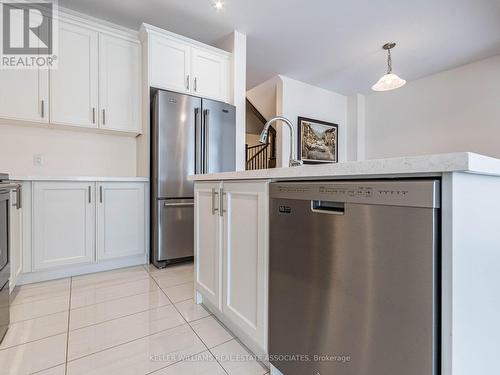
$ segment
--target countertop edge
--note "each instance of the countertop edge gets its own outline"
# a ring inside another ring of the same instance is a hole
[[[325,165],[314,165],[286,168],[266,169],[262,170],[229,172],[189,176],[190,181],[238,180],[287,179],[299,179],[350,178],[354,177],[373,178],[388,176],[395,177],[438,175],[445,173],[456,173],[460,172],[496,176],[500,176],[500,160],[486,156],[469,152],[453,153],[368,160]]]
[[[15,181],[58,181],[95,182],[149,182],[149,178],[145,177],[102,177],[80,176],[79,177],[73,176],[14,176],[9,177],[10,180]]]

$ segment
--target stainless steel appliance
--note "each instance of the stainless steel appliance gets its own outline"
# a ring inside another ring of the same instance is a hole
[[[269,306],[269,351],[272,364],[286,375],[402,375],[439,374],[439,316],[440,312],[439,249],[440,184],[438,180],[416,180],[272,183],[270,189],[270,283]]]
[[[16,209],[21,208],[21,202],[20,185],[10,182],[7,174],[0,173],[0,342],[2,341],[7,331],[10,320],[9,305],[9,281],[10,275],[9,252],[9,216],[11,208],[10,194],[12,190],[16,189],[18,193],[17,196]]]
[[[194,202],[194,192],[193,183],[187,180],[188,175],[198,173],[211,173],[235,170],[235,107],[224,103],[166,91],[158,90],[153,94],[152,109],[151,164],[151,260],[156,267],[163,267],[169,263],[192,258],[193,254]]]

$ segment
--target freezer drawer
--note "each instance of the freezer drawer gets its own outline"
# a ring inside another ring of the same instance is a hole
[[[435,375],[439,373],[439,288],[438,253],[439,209],[435,207],[436,182],[430,181],[413,185],[387,186],[368,183],[322,184],[284,184],[271,186],[270,221],[270,243],[269,352],[274,358],[270,362],[286,375],[302,375],[307,374],[334,375]],[[281,355],[307,356],[307,360],[279,360]],[[369,201],[375,204],[358,203]],[[407,206],[400,202],[406,200]]]
[[[157,261],[161,262],[174,260],[179,258],[190,257],[194,254],[194,199],[170,199],[168,200],[157,200],[158,221],[157,226],[158,233],[157,240]]]

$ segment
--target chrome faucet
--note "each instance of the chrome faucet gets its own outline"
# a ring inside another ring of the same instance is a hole
[[[267,143],[269,128],[273,122],[277,121],[281,121],[287,124],[290,130],[290,146],[289,163],[289,167],[298,166],[302,165],[302,161],[297,159],[296,160],[294,144],[295,146],[295,134],[294,130],[293,125],[287,118],[281,116],[277,116],[272,118],[265,124],[264,128],[259,137],[259,142],[264,144]]]

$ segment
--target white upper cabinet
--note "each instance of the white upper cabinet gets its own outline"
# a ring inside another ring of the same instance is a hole
[[[143,38],[147,44],[147,56],[150,82],[149,86],[162,89],[169,90],[222,101],[229,102],[228,87],[229,87],[231,54],[222,50],[167,32],[149,25],[143,25]]]
[[[49,74],[48,70],[8,70],[0,69],[0,117],[13,120],[31,121],[47,123],[49,119]]]
[[[60,21],[59,26],[59,49],[58,68],[50,71],[50,123],[97,128],[98,92],[98,32],[82,26]]]
[[[150,66],[151,72],[151,86],[158,88],[167,89],[182,92],[190,92],[190,66],[191,62],[190,57],[191,50],[189,45],[156,35],[151,35],[151,42]]]
[[[201,49],[193,48],[191,57],[193,81],[193,90],[197,95],[218,100],[224,100],[227,96],[227,89],[228,69],[229,65],[227,56],[221,55]]]
[[[35,182],[33,188],[33,267],[35,271],[48,269],[56,267],[93,262],[95,251],[95,183],[77,182]]]
[[[68,14],[61,11],[58,26],[58,39],[57,66],[47,70],[0,70],[0,118],[41,123],[49,123],[54,125],[102,129],[135,135],[142,133],[142,91],[141,46],[136,32],[100,24],[86,18]]]
[[[99,41],[99,94],[100,124],[103,128],[121,131],[140,132],[141,126],[141,88],[140,45],[137,41],[133,41],[105,34],[100,34]]]
[[[146,254],[146,230],[145,225],[147,218],[145,187],[145,183],[125,182],[109,182],[98,184],[97,213],[97,248],[98,260],[118,258],[126,256]]]

